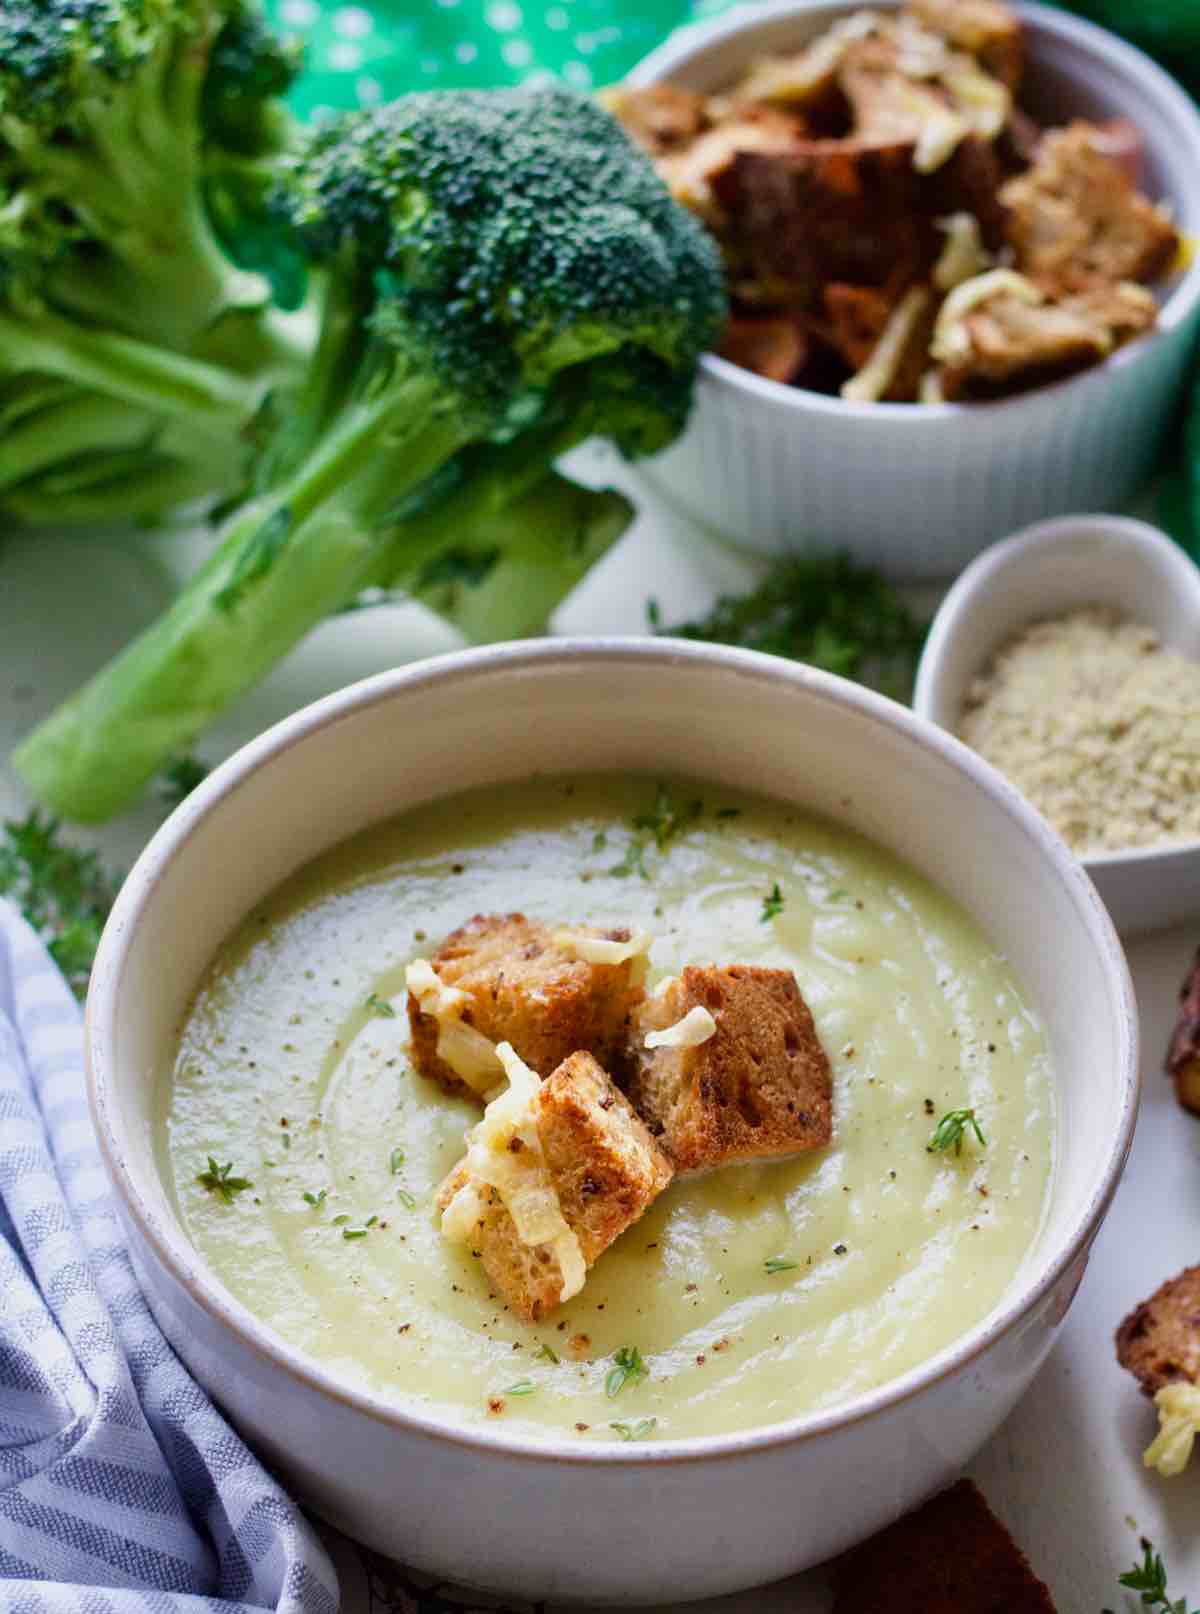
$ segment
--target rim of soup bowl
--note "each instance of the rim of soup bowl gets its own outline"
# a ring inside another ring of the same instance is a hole
[[[1192,318],[1200,301],[1200,256],[1198,252],[1164,293],[1154,328],[1078,373],[1002,399],[919,404],[848,400],[763,377],[711,351],[699,361],[705,381],[799,414],[816,413],[851,421],[888,420],[900,429],[924,427],[928,422],[979,421],[981,433],[1000,415],[1033,407],[1033,400],[1054,399],[1101,383],[1115,371],[1133,365]],[[1015,8],[1030,28],[1067,44],[1083,60],[1104,60],[1122,69],[1136,83],[1144,100],[1154,102],[1191,136],[1190,145],[1200,155],[1200,113],[1172,77],[1145,53],[1098,24],[1025,0],[1015,0]],[[783,19],[839,14],[856,9],[857,0],[768,0],[767,4],[742,2],[728,12],[684,26],[635,65],[625,81],[639,89],[687,72],[695,56],[723,43],[768,29]],[[886,9],[897,9],[903,0],[881,0]],[[1200,183],[1194,200],[1200,207]]]
[[[130,871],[105,926],[84,1013],[88,1102],[102,1157],[128,1215],[169,1274],[209,1316],[292,1380],[377,1421],[479,1451],[539,1462],[587,1465],[709,1462],[823,1436],[876,1417],[965,1367],[1021,1322],[1087,1251],[1116,1190],[1131,1144],[1140,1088],[1136,1006],[1129,971],[1116,931],[1093,885],[1063,842],[998,772],[948,732],[883,696],[829,673],[754,651],[675,640],[620,636],[522,641],[449,653],[369,677],[317,701],[272,726],[220,764],[159,828]],[[959,770],[1015,819],[1082,914],[1105,972],[1121,1034],[1115,1057],[1120,1095],[1118,1122],[1086,1205],[1033,1271],[987,1317],[913,1369],[837,1406],[735,1433],[682,1437],[647,1446],[606,1439],[583,1448],[562,1438],[547,1439],[476,1429],[349,1384],[280,1336],[224,1287],[175,1220],[166,1225],[148,1206],[110,1093],[116,1082],[110,1057],[124,965],[140,920],[177,852],[252,774],[328,727],[411,692],[520,668],[545,669],[583,659],[599,664],[623,660],[653,669],[693,663],[730,677],[793,687],[894,731]]]

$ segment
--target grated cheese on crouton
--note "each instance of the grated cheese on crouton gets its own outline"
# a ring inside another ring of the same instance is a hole
[[[445,1181],[438,1197],[443,1233],[477,1253],[489,1280],[516,1314],[534,1322],[578,1290],[587,1269],[625,1229],[637,1221],[672,1178],[672,1166],[624,1095],[588,1053],[573,1053],[543,1083],[508,1052],[505,1056],[515,1074],[512,1092],[494,1102],[471,1134],[469,1152]]]
[[[724,968],[688,968],[663,991],[644,1000],[631,1013],[625,1086],[629,1096],[679,1170],[701,1170],[738,1160],[778,1157],[827,1144],[831,1135],[832,1080],[829,1064],[793,975],[787,971],[735,965]],[[704,1009],[716,1028],[702,1040],[653,1045],[651,1038],[687,1022],[694,1008]]]
[[[645,967],[644,944],[624,928],[571,927],[568,941],[559,941],[547,925],[519,914],[477,915],[451,934],[429,961],[421,961],[409,1001],[413,1062],[419,1072],[451,1091],[483,1094],[503,1076],[502,1068],[488,1054],[487,1047],[507,1041],[537,1073],[546,1077],[571,1053],[585,1048],[604,1062],[618,1045],[630,1005],[640,996]],[[589,961],[581,955],[594,942],[607,958]],[[443,1048],[454,1050],[455,1062],[447,1058]]]

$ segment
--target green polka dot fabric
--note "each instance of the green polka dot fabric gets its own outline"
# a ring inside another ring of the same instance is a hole
[[[372,105],[414,88],[477,87],[562,80],[581,91],[615,82],[677,26],[728,9],[733,0],[372,0],[365,4],[333,0],[266,0],[267,13],[280,30],[305,41],[307,67],[291,99],[299,115],[317,119],[344,108]],[[1126,0],[1073,0],[1069,8],[1125,34],[1160,58],[1194,89],[1200,76],[1200,0],[1160,0],[1157,6],[1143,7]]]
[[[267,12],[280,31],[299,37],[306,45],[305,72],[292,98],[299,114],[319,119],[333,110],[377,104],[411,89],[488,86],[561,80],[582,91],[616,81],[679,24],[726,9],[731,0],[587,0],[371,0],[371,4],[339,3],[335,0],[268,0]]]

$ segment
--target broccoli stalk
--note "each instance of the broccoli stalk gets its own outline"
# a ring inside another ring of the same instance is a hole
[[[590,490],[552,472],[486,519],[475,518],[463,528],[464,540],[458,547],[443,548],[415,574],[405,573],[409,593],[454,625],[471,643],[524,637],[541,632],[549,616],[624,532],[634,513],[628,501],[614,489]]]
[[[12,0],[0,9],[0,403],[48,379],[71,385],[4,442],[0,505],[30,519],[113,519],[155,508],[155,502],[240,485],[248,428],[272,382],[296,371],[308,347],[294,318],[272,308],[270,281],[235,264],[214,229],[209,194],[236,213],[228,185],[215,177],[233,162],[252,165],[276,150],[287,126],[276,98],[296,67],[238,0]]]
[[[228,523],[216,551],[163,617],[25,741],[14,761],[35,795],[72,818],[101,819],[124,806],[170,755],[188,749],[202,729],[322,618],[373,586],[401,583],[457,614],[471,635],[542,616],[626,520],[625,506],[548,480],[552,459],[585,436],[601,432],[632,455],[669,443],[685,421],[696,363],[724,317],[722,273],[714,247],[600,106],[564,91],[420,93],[321,130],[285,166],[279,205],[328,279],[320,341],[305,384],[279,404],[259,463],[258,495]],[[447,586],[473,557],[484,594]],[[536,574],[544,582],[537,600],[508,597]]]

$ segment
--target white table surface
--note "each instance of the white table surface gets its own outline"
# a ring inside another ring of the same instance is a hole
[[[1142,1018],[1144,1097],[1131,1162],[1058,1345],[1030,1392],[969,1471],[1050,1587],[1061,1614],[1133,1610],[1136,1601],[1116,1586],[1116,1578],[1139,1554],[1139,1535],[1151,1537],[1168,1562],[1172,1594],[1200,1602],[1200,1455],[1189,1472],[1169,1483],[1144,1470],[1139,1455],[1155,1428],[1153,1410],[1114,1361],[1112,1333],[1124,1314],[1168,1276],[1200,1258],[1200,1124],[1178,1109],[1161,1068],[1179,984],[1200,938],[1200,913],[1194,926],[1134,940],[1128,947]],[[17,738],[159,609],[200,550],[194,533],[0,538],[0,754],[6,759]],[[554,627],[561,632],[624,633],[644,631],[646,598],[656,596],[668,623],[704,608],[717,592],[744,587],[756,574],[756,562],[716,543],[638,487],[639,521],[560,612]],[[388,607],[346,616],[323,625],[197,748],[211,764],[280,716],[335,688],[404,660],[454,647],[454,636],[414,608]],[[343,1577],[345,1614],[416,1614],[423,1604],[401,1580],[365,1563],[348,1543],[333,1543]],[[693,1608],[739,1614],[817,1614],[830,1606],[822,1575],[813,1573],[772,1588]],[[165,813],[152,800],[100,831],[80,835],[117,867],[127,866]],[[25,807],[8,766],[0,774],[0,809],[6,816]],[[585,474],[622,481],[616,462],[588,454]],[[426,1607],[458,1607],[458,1597],[444,1591]],[[463,1593],[466,1607],[484,1606]]]

